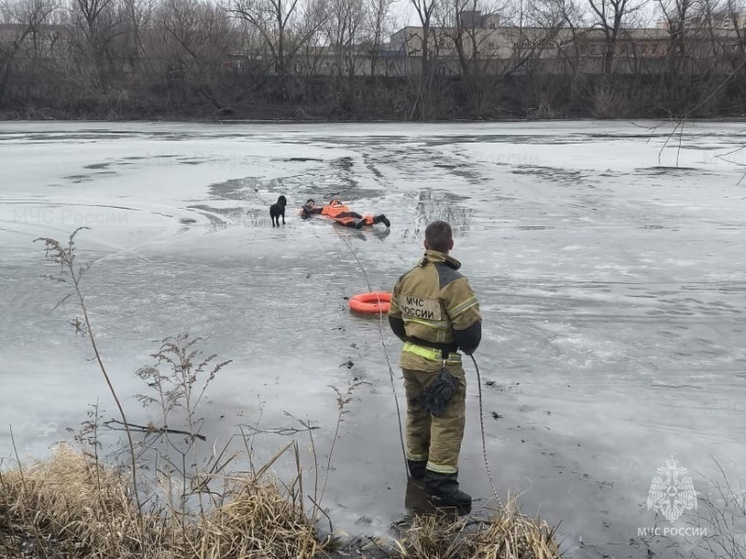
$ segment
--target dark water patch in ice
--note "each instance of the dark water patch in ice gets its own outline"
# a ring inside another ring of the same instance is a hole
[[[82,182],[89,182],[93,181],[96,177],[96,175],[102,174],[103,175],[112,175],[116,174],[112,171],[104,173],[96,173],[88,175],[69,175],[63,178],[66,180],[68,180],[74,184],[79,184]]]
[[[707,145],[701,144],[703,145],[699,145],[693,144],[695,145],[686,145],[686,149],[690,150],[701,151],[711,151],[722,150],[723,148],[722,144],[715,146]],[[730,141],[726,144],[731,147],[733,145]]]
[[[10,140],[27,144],[69,143],[84,142],[91,142],[103,140],[108,141],[124,139],[136,139],[142,137],[142,134],[132,132],[104,131],[80,131],[78,132],[61,132],[57,133],[43,132],[31,132],[25,133],[19,137],[17,134],[14,138],[9,138]],[[1,140],[3,135],[0,135]]]
[[[202,159],[194,157],[185,157],[183,158],[181,157],[176,160],[183,165],[202,165],[202,163],[207,163],[211,160],[207,159]]]
[[[98,163],[94,164],[86,165],[83,167],[86,169],[105,169],[107,168],[112,164],[108,163]]]
[[[467,182],[474,184],[483,182],[480,176],[476,171],[470,170],[468,166],[458,163],[434,163],[433,167],[447,170],[451,174],[466,179]]]
[[[160,154],[162,155],[142,156],[128,156],[121,159],[126,160],[143,160],[154,159],[173,158],[177,158],[180,156],[176,154]]]
[[[370,154],[363,154],[363,160],[366,167],[379,181],[384,178],[383,174],[376,166],[371,159]]]
[[[289,158],[273,158],[272,161],[281,162],[318,162],[323,163],[324,161],[323,159],[308,157],[291,157]]]
[[[636,134],[629,134],[621,133],[617,134],[597,133],[592,133],[588,134],[584,134],[584,136],[590,139],[609,139],[616,140],[639,139],[650,139],[661,138],[665,139],[670,137],[670,133],[658,133]]]
[[[521,175],[531,175],[540,177],[544,179],[567,184],[578,184],[580,180],[584,178],[585,174],[577,170],[572,170],[549,167],[528,165],[524,166],[518,166],[510,171],[514,174]]]
[[[670,384],[659,381],[653,381],[651,384],[652,387],[659,388],[680,389],[684,388],[697,389],[702,389],[705,387],[688,384]]]
[[[0,142],[16,142],[23,141],[25,134],[13,132],[0,132]]]
[[[347,189],[355,189],[359,184],[353,171],[354,163],[353,158],[346,156],[331,161],[331,165],[333,172],[338,178],[340,191],[343,191]]]
[[[689,282],[686,284],[680,286],[681,291],[699,291],[709,293],[716,291],[722,293],[732,293],[739,294],[742,292],[746,292],[746,282],[742,281],[737,282],[719,281],[715,281],[713,282]]]
[[[397,145],[405,143],[413,143],[412,138],[408,136],[386,135],[379,136],[377,135],[368,137],[332,136],[317,136],[312,138],[312,141],[332,145],[337,145],[347,147],[364,147],[384,145]],[[297,140],[287,140],[282,143],[288,143],[293,145],[297,145]]]
[[[687,175],[693,172],[700,174],[709,174],[708,172],[698,168],[690,167],[660,166],[651,166],[653,167],[636,168],[635,172],[639,174],[656,175],[668,175],[685,174]]]
[[[419,146],[412,145],[405,147],[393,147],[387,150],[375,150],[363,157],[369,169],[373,164],[383,167],[391,167],[403,174],[421,179],[430,176],[442,177],[442,173],[436,165],[436,161],[441,164],[446,156],[439,153],[435,158],[433,153]],[[374,174],[382,175],[381,171],[376,168]],[[460,166],[463,162],[459,161],[454,167]]]
[[[201,135],[182,132],[178,133],[162,131],[153,131],[147,135],[151,137],[160,140],[165,140],[178,142],[182,141],[191,140],[198,137],[204,137]]]
[[[317,203],[326,203],[332,198],[340,198],[345,202],[349,202],[352,210],[364,214],[370,211],[363,207],[355,207],[355,200],[382,197],[385,193],[384,189],[362,186],[358,178],[354,158],[347,156],[330,161],[328,167],[318,168],[300,175],[280,179],[285,183],[293,187],[286,190],[302,194],[306,197],[315,199]],[[367,163],[369,169],[371,164]],[[378,175],[382,176],[379,171]]]
[[[432,136],[422,143],[426,147],[433,147],[456,144],[481,143],[499,143],[520,144],[541,145],[545,144],[552,145],[565,145],[585,142],[585,135],[538,135],[534,136],[530,135],[510,134],[475,134],[477,135]]]
[[[104,139],[108,140],[113,139],[122,139],[138,137],[138,134],[127,132],[103,131],[82,131],[82,132],[51,134],[46,135],[42,134],[37,135],[33,133],[30,134],[39,138],[57,139],[65,141],[72,140],[97,140]]]
[[[338,168],[343,171],[347,172],[351,172],[353,168],[354,164],[353,160],[350,156],[345,156],[332,161],[332,166]]]

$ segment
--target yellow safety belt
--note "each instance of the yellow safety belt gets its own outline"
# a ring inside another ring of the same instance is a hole
[[[442,356],[442,351],[438,349],[425,347],[414,344],[410,342],[405,342],[402,350],[434,361],[443,361]],[[447,364],[461,364],[461,354],[454,352],[449,352],[446,361]]]

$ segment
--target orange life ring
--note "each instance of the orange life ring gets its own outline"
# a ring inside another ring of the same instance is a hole
[[[349,305],[351,310],[356,312],[370,314],[388,313],[390,307],[391,293],[385,292],[370,292],[353,296],[349,300]]]

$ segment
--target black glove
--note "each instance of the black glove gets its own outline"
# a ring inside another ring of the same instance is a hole
[[[442,416],[448,403],[453,395],[458,385],[458,380],[447,371],[445,367],[442,367],[435,381],[420,394],[421,403],[426,410],[432,415],[437,417]]]

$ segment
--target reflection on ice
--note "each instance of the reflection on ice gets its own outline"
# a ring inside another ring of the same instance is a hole
[[[448,192],[442,192],[429,190],[418,193],[416,211],[419,219],[418,224],[423,234],[426,226],[433,221],[442,220],[450,223],[455,235],[468,233],[472,216],[476,213],[476,209],[470,206],[468,196],[459,195]]]

